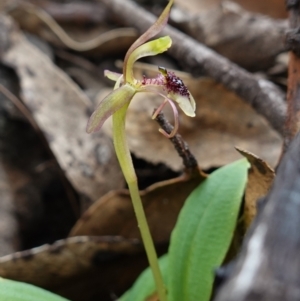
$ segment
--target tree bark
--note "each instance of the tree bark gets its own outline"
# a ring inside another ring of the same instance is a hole
[[[256,219],[251,227],[243,246],[240,255],[234,264],[233,271],[217,295],[214,301],[296,301],[300,300],[300,255],[299,251],[300,241],[299,228],[300,230],[300,135],[298,134],[292,143],[284,156],[278,169],[278,173],[270,192],[266,197]]]

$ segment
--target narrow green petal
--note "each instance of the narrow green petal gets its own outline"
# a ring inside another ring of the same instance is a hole
[[[90,133],[98,131],[102,126],[106,119],[122,107],[130,102],[136,92],[134,88],[128,84],[125,85],[113,91],[102,100],[99,105],[90,118],[87,125],[87,132]]]
[[[159,17],[151,27],[133,43],[127,52],[124,60],[124,64],[123,73],[126,80],[127,76],[127,71],[128,73],[127,62],[132,52],[141,45],[156,35],[160,32],[161,32],[167,23],[168,20],[171,7],[173,4],[174,0],[170,0],[168,4],[164,10]]]
[[[165,52],[167,49],[171,47],[172,41],[170,37],[169,36],[165,36],[146,43],[141,46],[137,48],[133,51],[128,59],[126,66],[126,69],[125,82],[133,83],[134,82],[133,71],[133,64],[140,58],[148,56],[154,56],[161,53]]]
[[[189,97],[187,96],[183,96],[178,93],[170,93],[169,92],[168,97],[177,103],[182,110],[186,115],[191,117],[195,117],[195,112],[196,106],[195,101],[191,93],[189,93]]]
[[[111,70],[104,70],[104,73],[105,77],[106,77],[113,81],[117,81],[122,75],[122,74],[110,71]]]

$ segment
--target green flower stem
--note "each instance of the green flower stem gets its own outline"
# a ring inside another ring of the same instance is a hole
[[[139,192],[136,174],[133,165],[129,149],[126,141],[125,130],[125,117],[129,103],[113,114],[113,136],[115,149],[120,165],[129,188],[130,193],[139,228],[146,252],[156,285],[158,296],[160,301],[167,301],[166,290],[163,281],[161,272],[158,263],[157,255],[148,225],[142,203]]]

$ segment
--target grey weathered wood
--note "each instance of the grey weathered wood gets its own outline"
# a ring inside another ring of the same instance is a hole
[[[254,222],[246,239],[240,255],[234,267],[231,275],[217,296],[215,301],[291,301],[300,300],[300,134],[298,134],[290,146],[287,152],[281,161],[276,178],[270,192],[266,197],[263,208]]]

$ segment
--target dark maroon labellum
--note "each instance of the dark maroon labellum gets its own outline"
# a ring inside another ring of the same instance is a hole
[[[176,94],[180,94],[182,96],[188,97],[189,99],[190,95],[189,92],[187,88],[184,84],[182,80],[177,76],[176,76],[174,72],[171,72],[167,71],[167,73],[165,76],[166,80],[166,84],[165,85],[168,92],[172,92]]]

